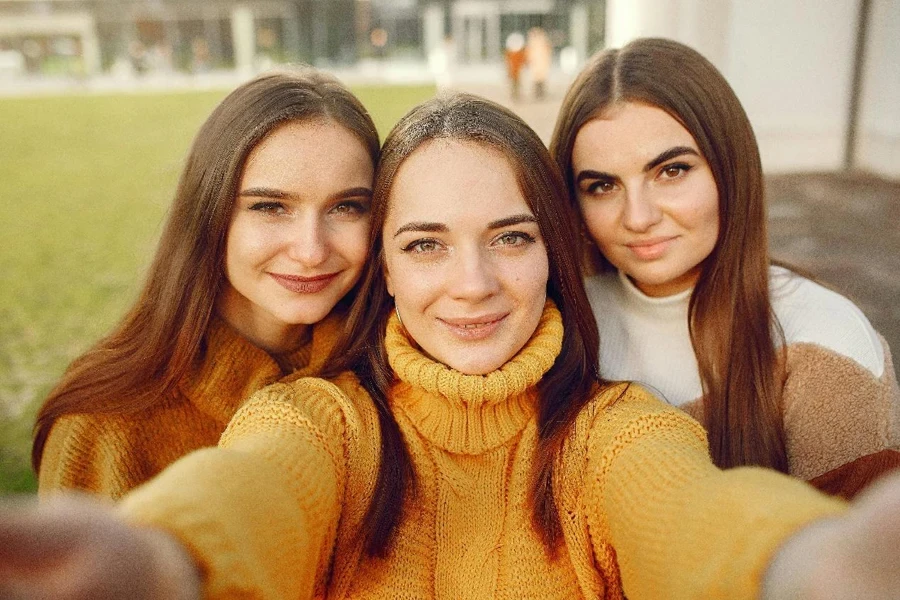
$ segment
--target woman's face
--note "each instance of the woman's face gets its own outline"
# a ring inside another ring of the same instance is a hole
[[[463,374],[486,374],[502,366],[524,346],[537,327],[544,306],[549,272],[547,252],[536,220],[519,187],[512,165],[498,150],[468,141],[434,140],[414,151],[399,168],[389,195],[389,208],[383,232],[386,283],[407,332],[426,354]]]
[[[719,230],[719,198],[712,172],[691,134],[675,119],[660,108],[642,103],[623,103],[615,106],[585,124],[576,135],[572,157],[572,167],[582,214],[588,230],[601,252],[611,263],[630,277],[639,289],[649,296],[668,296],[693,286],[699,276],[703,262],[715,247]]]
[[[251,151],[245,164],[227,236],[226,260],[227,288],[220,303],[224,318],[264,346],[278,344],[286,329],[316,323],[324,318],[357,281],[366,260],[373,164],[364,144],[351,132],[332,120],[288,122],[276,128]]]

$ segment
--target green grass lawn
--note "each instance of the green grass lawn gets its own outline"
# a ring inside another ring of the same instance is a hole
[[[3,282],[0,288],[0,492],[33,491],[36,485],[29,466],[31,431],[35,411],[69,362],[111,327],[136,295],[145,268],[148,264],[191,139],[209,112],[227,92],[214,92],[0,99],[0,273]],[[434,94],[429,86],[400,87],[353,88],[373,115],[382,137],[409,108]]]

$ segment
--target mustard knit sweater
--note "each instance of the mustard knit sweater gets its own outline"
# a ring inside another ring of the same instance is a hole
[[[624,598],[713,598],[756,598],[764,568],[784,538],[812,519],[842,511],[843,503],[819,494],[801,482],[761,469],[717,470],[709,461],[704,431],[682,411],[666,406],[636,386],[617,385],[601,391],[578,417],[559,462],[554,488],[565,541],[556,561],[549,558],[532,528],[527,489],[536,442],[535,386],[560,352],[563,331],[559,312],[549,303],[536,333],[522,351],[499,370],[484,376],[465,376],[427,358],[411,345],[395,317],[387,326],[387,351],[398,380],[389,397],[415,466],[418,487],[405,505],[395,544],[384,560],[365,556],[358,532],[372,493],[379,456],[379,436],[374,405],[352,376],[341,376],[332,383],[314,378],[266,387],[236,414],[217,449],[202,450],[181,460],[155,480],[127,496],[119,506],[128,520],[169,530],[186,544],[205,572],[207,598],[301,599],[313,597],[383,599],[521,599]]]
[[[204,356],[180,382],[176,389],[148,408],[135,413],[119,414],[71,414],[58,419],[53,425],[44,450],[39,477],[39,494],[44,495],[63,489],[77,489],[112,499],[116,499],[155,475],[178,458],[201,447],[214,446],[238,407],[256,391],[284,377],[279,361],[298,376],[317,374],[336,339],[343,318],[333,315],[312,328],[308,341],[293,353],[275,358],[247,340],[221,319],[214,318],[208,331]]]

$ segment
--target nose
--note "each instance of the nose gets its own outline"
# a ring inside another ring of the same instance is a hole
[[[288,245],[288,254],[290,258],[309,268],[318,266],[325,262],[329,255],[328,238],[324,225],[318,215],[309,214],[299,216],[295,225],[291,230]]]
[[[459,248],[453,258],[454,264],[449,275],[448,287],[453,297],[457,299],[475,302],[491,297],[499,291],[499,281],[495,268],[489,256],[485,255],[490,251],[476,248]]]
[[[626,228],[635,232],[646,232],[660,221],[662,217],[662,212],[649,191],[644,189],[639,184],[626,189],[626,194],[623,218],[623,223]]]

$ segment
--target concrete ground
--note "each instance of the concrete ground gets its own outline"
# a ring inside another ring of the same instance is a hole
[[[890,181],[867,175],[852,173],[816,173],[768,176],[766,181],[769,206],[769,233],[772,256],[805,271],[833,289],[847,296],[861,308],[873,325],[887,340],[892,350],[895,371],[900,372],[900,181]],[[483,79],[473,83],[460,83],[448,87],[481,95],[511,108],[531,125],[546,143],[549,139],[567,81],[553,81],[545,100],[535,101],[526,86],[522,100],[512,102],[501,71],[493,81]]]

